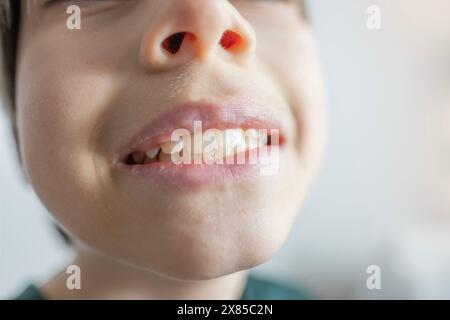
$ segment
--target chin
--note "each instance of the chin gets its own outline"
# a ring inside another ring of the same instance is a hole
[[[168,278],[186,281],[213,279],[255,267],[271,259],[283,244],[289,232],[292,219],[272,217],[273,213],[279,211],[274,209],[240,213],[245,217],[238,219],[228,212],[214,212],[218,219],[211,218],[212,212],[202,212],[202,218],[195,221],[182,220],[179,224],[173,224],[169,220],[168,224],[162,223],[157,226],[147,225],[135,226],[134,230],[125,235],[120,235],[121,241],[107,239],[102,243],[91,243],[90,246],[105,254],[123,262]],[[177,214],[164,212],[170,217]],[[110,238],[119,236],[116,234],[107,236]],[[231,219],[218,218],[225,215]],[[118,244],[111,247],[111,243]]]

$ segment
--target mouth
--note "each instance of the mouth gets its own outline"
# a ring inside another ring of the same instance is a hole
[[[178,162],[183,159],[184,164],[200,163],[211,164],[217,164],[224,163],[226,159],[237,157],[248,152],[250,153],[264,147],[268,148],[273,145],[273,141],[271,131],[265,129],[247,128],[231,128],[222,130],[215,129],[203,132],[199,138],[194,134],[181,136],[177,139],[167,141],[161,144],[152,146],[148,148],[141,146],[124,157],[123,163],[127,165],[132,166],[149,165],[162,162]],[[199,141],[200,145],[196,145]]]
[[[157,117],[146,126],[133,135],[128,144],[121,149],[117,154],[114,165],[129,176],[146,180],[151,180],[171,185],[192,187],[233,180],[239,180],[243,178],[258,175],[258,169],[267,162],[274,150],[278,151],[285,144],[285,138],[281,131],[281,127],[276,115],[268,108],[246,101],[237,101],[223,105],[200,102],[189,102],[177,106]]]

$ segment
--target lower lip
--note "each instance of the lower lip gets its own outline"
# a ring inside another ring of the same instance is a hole
[[[223,160],[224,164],[175,164],[171,162],[160,162],[143,165],[129,165],[120,162],[115,166],[120,174],[144,182],[149,182],[155,185],[171,189],[188,190],[198,189],[210,186],[216,186],[239,181],[251,180],[262,176],[262,169],[273,161],[269,155],[263,157],[259,157],[256,164],[250,164],[248,160],[248,153],[247,151],[244,164],[226,164],[226,159]]]

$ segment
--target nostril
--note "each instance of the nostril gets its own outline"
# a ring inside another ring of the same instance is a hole
[[[162,47],[166,50],[172,54],[176,54],[179,50],[185,38],[192,40],[195,40],[195,36],[192,34],[188,32],[179,32],[171,35],[165,39],[162,43]]]
[[[237,33],[233,31],[229,30],[228,30],[224,32],[220,41],[220,45],[225,49],[227,50],[231,50],[237,48],[243,41],[241,36]]]
[[[180,32],[169,36],[163,41],[162,46],[164,49],[173,54],[176,54],[179,50],[184,39],[186,35],[186,32]]]

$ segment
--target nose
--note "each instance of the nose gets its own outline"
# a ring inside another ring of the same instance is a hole
[[[214,56],[230,59],[238,63],[245,61],[254,51],[256,43],[255,33],[252,27],[227,0],[162,0],[157,19],[147,27],[147,31],[142,40],[140,55],[141,60],[145,67],[152,71],[158,71],[170,69],[194,60],[204,61]]]

